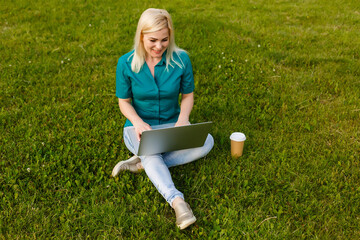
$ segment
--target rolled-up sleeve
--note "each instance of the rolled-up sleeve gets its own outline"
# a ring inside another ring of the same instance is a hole
[[[188,94],[194,91],[195,86],[194,85],[194,79],[192,65],[189,57],[186,52],[182,52],[181,57],[182,61],[185,66],[183,75],[182,75],[180,87],[180,92],[183,94]]]
[[[130,78],[129,77],[127,73],[127,63],[125,58],[124,57],[120,57],[122,58],[119,58],[116,70],[116,96],[119,98],[123,99],[127,99],[132,97],[131,84]]]

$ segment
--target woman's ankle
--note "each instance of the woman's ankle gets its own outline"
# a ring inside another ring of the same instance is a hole
[[[185,202],[183,198],[179,197],[176,197],[172,202],[172,208],[176,208],[174,207],[179,203]]]
[[[140,162],[136,164],[136,168],[137,167],[139,171],[144,169],[141,162]]]

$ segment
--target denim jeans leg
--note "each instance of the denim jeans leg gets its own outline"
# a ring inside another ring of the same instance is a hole
[[[161,154],[154,154],[156,155],[144,156],[140,156],[141,161],[145,171],[147,175],[151,181],[160,193],[166,200],[171,206],[173,201],[176,197],[180,197],[184,199],[184,197],[182,193],[176,189],[172,179],[168,168],[164,162],[163,158]],[[128,136],[128,132],[125,127],[124,132],[124,141],[126,146],[131,152],[135,154],[134,145],[131,141],[130,137]]]
[[[154,154],[156,155],[145,156],[141,156],[141,161],[147,175],[159,192],[166,200],[171,206],[173,201],[176,197],[180,197],[184,199],[183,194],[178,190],[176,188],[171,177],[170,172],[168,168],[164,162],[163,158],[161,154]]]
[[[163,155],[164,161],[167,167],[169,168],[175,166],[186,164],[201,158],[205,156],[210,152],[214,145],[214,140],[213,138],[209,133],[204,144],[205,145],[201,147],[182,150],[165,153]]]
[[[133,127],[125,127],[123,130],[123,136],[124,142],[129,151],[133,153],[135,155],[136,155],[134,147],[134,145],[131,140],[129,136],[128,130]]]

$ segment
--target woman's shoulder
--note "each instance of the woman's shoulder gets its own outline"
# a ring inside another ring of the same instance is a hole
[[[123,55],[119,58],[119,63],[131,63],[132,59],[133,59],[134,51],[134,50],[131,51]]]
[[[186,66],[186,63],[190,62],[190,58],[188,52],[182,49],[179,49],[175,51],[174,50],[173,57],[175,61],[179,61],[185,64]]]
[[[176,50],[175,50],[173,54],[178,57],[183,58],[189,58],[189,56],[188,52],[182,49],[178,49]]]

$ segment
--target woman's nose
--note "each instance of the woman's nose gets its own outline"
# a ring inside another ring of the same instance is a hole
[[[157,42],[156,44],[156,48],[159,49],[163,48],[162,47],[162,46],[161,42]]]

